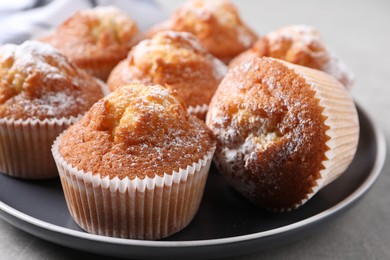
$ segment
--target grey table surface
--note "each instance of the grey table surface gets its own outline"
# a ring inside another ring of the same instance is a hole
[[[242,0],[236,2],[244,20],[261,35],[285,25],[296,24],[308,24],[316,27],[320,32],[328,46],[334,50],[345,62],[356,75],[356,84],[352,91],[354,98],[378,124],[384,133],[387,140],[390,140],[390,86],[389,82],[390,72],[390,2],[386,0],[356,1],[344,1],[330,0],[326,1],[312,0],[289,1],[285,0],[264,0],[260,1]],[[250,255],[231,258],[239,260],[262,259],[390,259],[390,153],[389,151],[381,175],[370,191],[359,203],[344,214],[335,219],[323,229],[289,244]],[[95,259],[107,259],[107,257],[94,255],[60,246],[35,237],[16,228],[0,219],[0,259],[78,259],[88,257]],[[180,1],[174,0],[159,0],[170,10]],[[387,151],[390,148],[387,141]]]

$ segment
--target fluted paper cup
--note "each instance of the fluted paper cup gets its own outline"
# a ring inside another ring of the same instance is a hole
[[[0,171],[5,174],[14,177],[28,179],[42,179],[58,177],[58,173],[53,159],[51,153],[51,146],[56,137],[70,125],[79,120],[80,117],[75,117],[56,119],[44,119],[46,120],[30,119],[24,120],[20,119],[16,120],[11,118],[0,118]]]
[[[320,101],[320,105],[324,108],[323,115],[326,119],[325,124],[330,128],[325,132],[329,139],[326,143],[329,149],[325,154],[327,159],[323,161],[324,169],[320,171],[321,177],[316,181],[317,185],[312,188],[312,192],[298,204],[292,208],[296,208],[305,203],[321,189],[339,177],[347,168],[353,159],[357,149],[359,134],[359,122],[356,107],[351,96],[346,88],[342,87],[340,82],[321,71],[316,70],[285,62],[282,62],[288,67],[304,78],[311,86],[316,93],[316,98]]]
[[[188,107],[187,112],[190,114],[195,116],[200,119],[204,121],[208,110],[208,105],[206,104],[202,104],[204,105],[190,106]]]
[[[66,162],[59,152],[59,144],[62,136],[59,136],[53,144],[52,151],[60,176],[68,208],[73,219],[81,228],[90,233],[114,237],[151,240],[161,239],[181,230],[189,224],[197,212],[203,195],[204,189],[215,148],[214,146],[203,158],[184,169],[162,176],[129,179],[127,177],[123,179],[106,177],[102,178],[99,173],[85,172],[74,167]]]
[[[216,164],[229,183],[238,191],[254,203],[271,211],[289,211],[303,205],[320,190],[343,174],[352,161],[356,152],[359,138],[359,122],[356,107],[351,96],[345,87],[333,77],[323,72],[272,58],[255,58],[237,66],[225,77],[211,102],[205,123],[211,128],[220,144],[215,155]],[[260,85],[253,99],[246,96],[255,93],[257,83],[264,84],[264,90]],[[234,103],[235,94],[238,102],[248,102],[242,105]],[[316,109],[315,114],[311,115],[311,108]],[[293,92],[288,94],[290,83]],[[299,86],[305,86],[300,94]],[[274,135],[274,131],[280,132],[280,136]],[[321,149],[316,149],[316,141]],[[265,99],[261,99],[263,92]]]

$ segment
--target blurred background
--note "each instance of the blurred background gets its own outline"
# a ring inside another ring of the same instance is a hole
[[[390,140],[390,51],[390,1],[382,0],[347,0],[341,1],[299,0],[295,1],[281,0],[233,0],[240,11],[242,19],[261,36],[286,25],[306,24],[316,27],[319,31],[328,47],[339,56],[356,76],[356,83],[351,93],[356,101],[369,115],[385,134],[386,140]],[[387,159],[381,175],[365,198],[350,210],[336,219],[324,229],[290,244],[251,255],[236,257],[231,259],[372,259],[390,259],[390,164],[390,155]],[[24,37],[29,37],[36,33],[43,33],[60,22],[76,9],[98,4],[116,4],[126,9],[139,23],[144,30],[152,24],[167,17],[181,1],[177,0],[135,1],[124,0],[108,1],[75,1],[57,0],[60,12],[56,11],[54,15],[46,12],[38,14],[45,17],[42,24],[29,25],[28,13],[30,8],[50,3],[50,1],[0,0],[0,41],[12,41],[17,42],[23,39],[11,35],[13,30],[25,31]],[[96,259],[105,259],[105,258],[58,246],[32,236],[0,220],[0,259],[63,259],[89,257]],[[387,151],[389,146],[387,141]]]

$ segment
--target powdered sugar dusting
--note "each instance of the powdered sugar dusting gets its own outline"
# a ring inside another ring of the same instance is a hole
[[[241,26],[239,27],[238,28],[238,32],[237,30],[238,36],[238,40],[242,45],[245,49],[248,48],[252,46],[254,40],[252,35],[248,33],[247,29]]]
[[[27,41],[20,45],[6,44],[0,48],[0,63],[4,64],[7,60],[12,59],[13,63],[9,69],[9,73],[24,74],[31,74],[35,70],[42,72],[46,77],[56,79],[65,77],[64,72],[57,67],[64,68],[68,70],[72,70],[66,58],[58,53],[54,48],[47,44],[31,41]],[[54,67],[50,62],[57,63]]]
[[[218,11],[221,7],[222,6],[228,3],[230,3],[230,1],[224,0],[215,0],[211,1],[199,0],[193,0],[192,2],[195,3],[195,4],[191,6],[193,6],[200,3],[204,6],[203,7],[210,11]],[[190,0],[189,3],[191,3],[191,2]]]
[[[254,40],[254,36],[241,22],[237,11],[230,1],[224,0],[214,0],[212,1],[198,0],[187,2],[184,6],[187,12],[191,14],[195,14],[198,19],[202,20],[207,22],[212,15],[216,19],[221,27],[225,27],[231,30],[236,30],[237,36],[237,40],[243,47],[245,49],[249,48],[253,44]]]
[[[323,71],[331,75],[338,80],[349,90],[353,87],[354,81],[355,76],[350,71],[345,64],[336,54],[331,51],[329,51],[329,61],[322,68]]]
[[[310,88],[304,80],[278,61],[270,58],[262,58],[244,62],[237,66],[228,73],[211,102],[206,122],[213,132],[218,141],[215,161],[230,183],[240,192],[256,203],[265,207],[274,207],[280,209],[286,209],[292,207],[310,194],[320,176],[326,154],[328,137],[326,132],[329,128],[324,123],[325,119],[322,112],[322,108],[314,97],[315,93]],[[300,182],[297,190],[289,185]],[[259,71],[254,70],[254,64],[259,64]],[[322,72],[306,69],[318,73],[325,76]],[[245,87],[241,86],[244,81]],[[321,83],[327,86],[326,82]]]
[[[294,41],[294,43],[298,44],[302,44],[307,46],[315,42],[320,44],[322,41],[318,33],[313,27],[305,25],[296,25],[292,26],[284,27],[276,31],[270,33],[266,36],[272,44],[273,43],[280,40],[282,38]]]
[[[222,79],[226,74],[228,70],[227,66],[221,61],[219,59],[212,57],[211,58],[214,66],[214,76],[218,79]]]
[[[177,91],[178,95],[186,102],[187,106],[195,106],[208,104],[218,85],[227,72],[227,66],[222,62],[207,52],[207,51],[196,37],[189,33],[183,32],[166,31],[155,34],[152,39],[142,41],[138,45],[133,48],[128,57],[128,65],[125,66],[122,75],[126,82],[136,81],[138,82],[167,84]],[[135,71],[140,72],[136,75],[130,72]],[[197,113],[198,118],[203,118],[203,116]],[[130,75],[128,78],[126,72]],[[150,80],[148,82],[144,79]]]
[[[217,13],[221,11],[226,4],[230,3],[229,1],[225,0],[214,0],[210,1],[200,0],[192,0],[185,2],[183,6],[182,7],[188,11],[194,13],[201,19],[207,20],[210,16],[210,13]],[[221,19],[228,19],[225,17],[221,16]]]
[[[135,26],[135,23],[130,16],[129,16],[124,12],[114,6],[97,6],[97,7],[90,9],[86,9],[81,11],[80,10],[81,14],[93,17],[97,17],[100,21],[101,22],[101,26],[108,28],[115,26],[118,27],[120,26],[125,27],[130,26]]]
[[[45,96],[42,100],[43,100],[42,104],[39,106],[41,111],[49,117],[53,117],[57,116],[59,110],[60,111],[65,111],[71,106],[76,106],[83,103],[84,99],[80,97],[81,96],[77,97],[70,96],[63,92],[58,92],[54,93],[50,93],[50,94]],[[30,109],[28,105],[27,105],[26,109]],[[34,107],[34,106],[30,107],[33,111]]]
[[[337,56],[334,52],[326,48],[317,30],[311,26],[305,25],[295,25],[282,28],[276,31],[270,33],[265,37],[269,40],[270,48],[277,47],[281,44],[283,44],[283,38],[292,42],[292,46],[289,47],[290,49],[295,48],[307,53],[315,62],[313,68],[321,70],[331,75],[341,82],[348,90],[352,87],[354,80],[354,75],[350,72],[346,66]]]
[[[85,99],[82,95],[75,97],[70,95],[64,92],[48,92],[40,97],[32,100],[29,100],[24,97],[24,95],[18,95],[13,98],[13,102],[19,104],[16,106],[12,106],[9,110],[10,115],[7,115],[7,117],[13,116],[16,113],[20,113],[19,107],[23,108],[24,117],[27,118],[34,119],[38,118],[42,120],[45,118],[60,118],[66,115],[71,109],[78,108],[85,106]],[[73,116],[77,116],[80,114],[73,114]]]
[[[155,68],[156,64],[157,58],[166,62],[171,61],[168,59],[178,59],[183,61],[183,62],[189,59],[195,59],[196,55],[200,54],[203,55],[207,55],[207,51],[195,37],[190,33],[182,32],[166,31],[158,33],[151,39],[142,41],[137,45],[132,50],[131,54],[136,64],[151,64],[151,69]]]
[[[2,96],[2,105],[0,108],[0,112],[3,117],[41,119],[74,116],[81,114],[90,107],[93,102],[102,97],[101,87],[93,78],[70,64],[66,58],[49,45],[43,43],[31,41],[27,41],[20,45],[8,44],[0,47],[0,72],[2,81],[1,88],[13,88],[12,95],[6,95]],[[10,93],[10,91],[5,91],[5,93]]]
[[[104,176],[116,173],[120,179],[127,177],[132,179],[138,176],[139,178],[161,176],[165,173],[172,174],[172,170],[178,170],[202,158],[212,146],[208,130],[201,122],[192,116],[188,116],[184,106],[169,90],[159,85],[146,86],[139,84],[131,84],[118,89],[94,105],[88,113],[85,120],[90,120],[77,125],[67,134],[66,143],[63,147],[64,156],[84,170],[99,173]],[[74,147],[86,154],[90,154],[94,159],[82,158],[73,154],[73,149],[67,150],[69,146]],[[88,135],[92,132],[91,139],[87,142],[83,139],[82,135]]]
[[[203,52],[204,53],[208,51],[205,48],[193,34],[186,32],[185,32],[165,31],[161,33],[161,37],[165,38],[163,37],[169,38],[173,40],[179,41],[183,44],[184,42],[184,47],[190,47],[190,49],[193,49],[199,52]]]
[[[277,133],[273,132],[266,133],[255,135],[253,132],[246,137],[245,141],[238,146],[234,148],[224,147],[221,152],[225,155],[225,159],[227,163],[232,163],[238,159],[238,158],[242,158],[245,162],[245,167],[247,167],[250,161],[255,161],[258,159],[256,151],[262,151],[266,149],[270,145],[274,142],[279,141],[280,137]],[[230,135],[238,130],[231,128],[226,128],[226,135]]]
[[[113,6],[98,6],[94,8],[82,10],[83,13],[87,15],[102,17],[102,18],[107,16],[112,17],[128,17],[124,12],[120,11],[117,7]]]

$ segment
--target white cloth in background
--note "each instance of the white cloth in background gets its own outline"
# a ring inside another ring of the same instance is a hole
[[[11,13],[23,10],[28,10],[26,9],[32,8],[37,5],[42,1],[40,0],[2,0],[0,3],[0,18],[2,18],[4,16],[11,14]]]
[[[0,1],[0,44],[9,43],[20,43],[28,39],[32,39],[37,37],[43,35],[54,28],[77,10],[89,8],[98,5],[112,5],[116,6],[137,21],[138,25],[141,30],[145,30],[154,24],[162,20],[166,17],[164,10],[156,1],[150,0],[78,0],[74,1],[68,0],[55,0],[51,1],[33,0],[23,0],[18,3],[3,5]],[[8,16],[6,12],[10,13]]]

